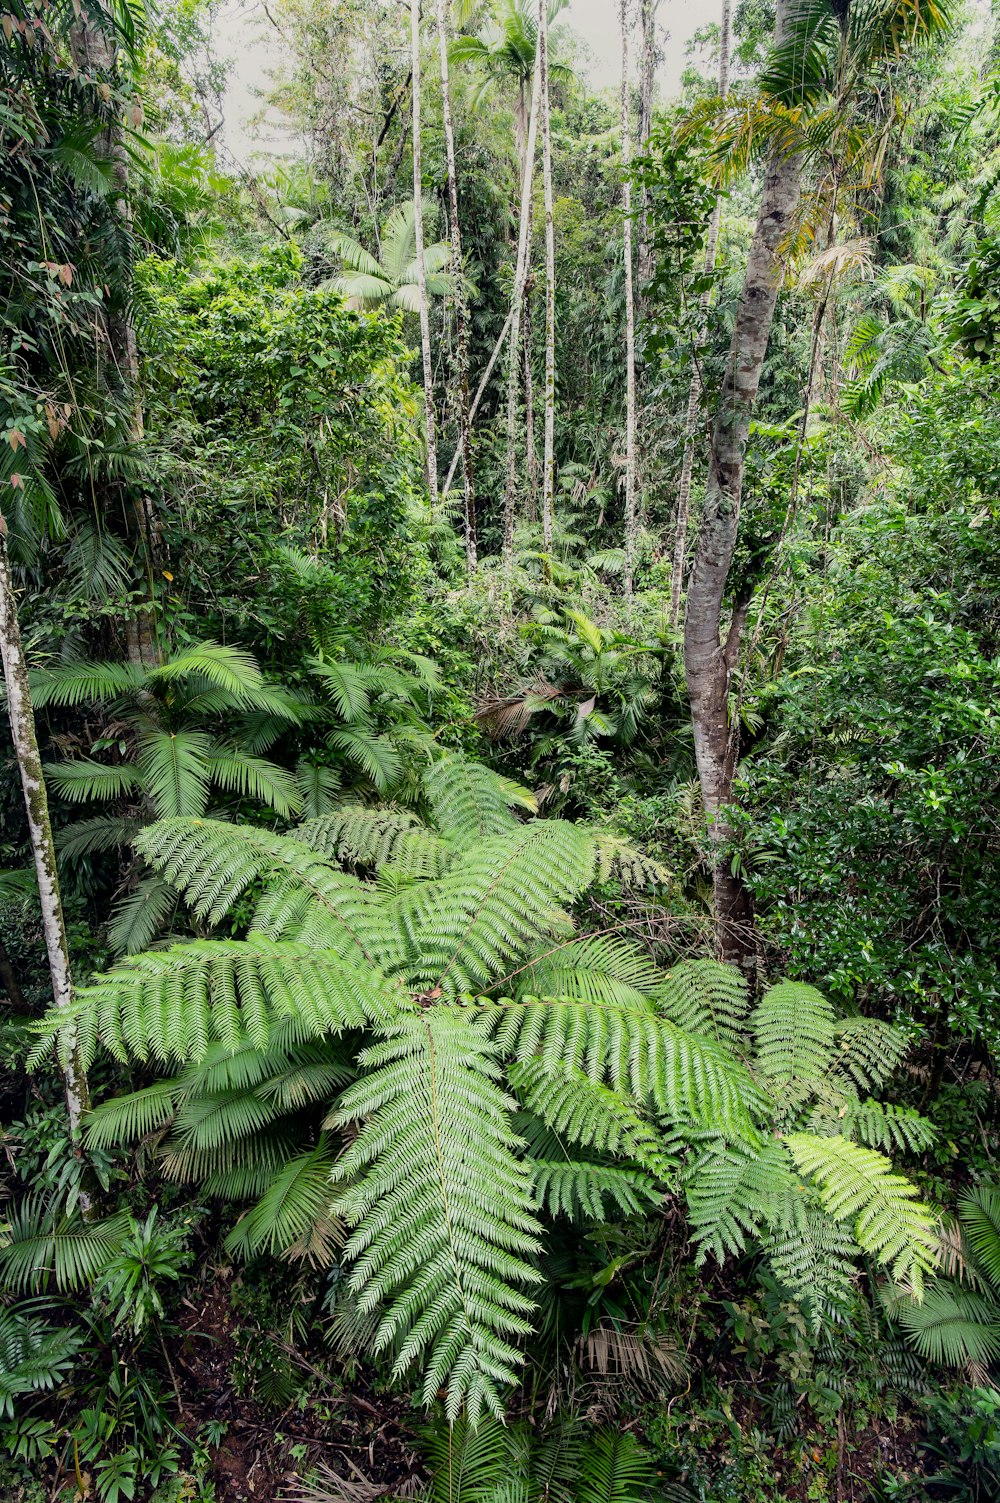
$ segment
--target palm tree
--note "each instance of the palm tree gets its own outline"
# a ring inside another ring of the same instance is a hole
[[[619,0],[619,20],[622,43],[622,75],[620,105],[623,181],[623,244],[625,291],[626,345],[626,429],[624,533],[625,557],[624,584],[626,596],[633,594],[637,524],[636,501],[636,385],[635,362],[635,319],[632,242],[632,211],[630,169],[631,159],[631,131],[629,115],[628,38],[631,23],[628,12],[628,0]]]
[[[752,594],[752,585],[734,602],[728,628],[723,634],[723,612],[727,583],[737,543],[745,453],[784,263],[791,249],[809,244],[818,229],[829,225],[845,184],[875,188],[897,111],[890,65],[908,45],[922,45],[948,29],[951,0],[931,0],[915,6],[909,1],[778,0],[773,52],[755,99],[732,101],[710,100],[692,113],[691,129],[715,120],[720,178],[741,170],[762,150],[768,153],[759,211],[714,420],[704,506],[688,590],[684,637],[685,667],[702,799],[715,849],[714,882],[717,945],[721,956],[739,961],[752,947],[752,920],[747,892],[723,853],[730,833],[727,817],[738,756],[737,727],[729,721],[729,692]],[[800,191],[808,168],[807,193]]]
[[[343,259],[345,271],[323,285],[343,294],[353,308],[398,307],[417,314],[420,310],[419,272],[417,262],[416,216],[414,202],[406,201],[390,212],[380,230],[380,256],[373,255],[358,241],[345,233],[336,232],[327,239],[331,250]],[[457,286],[455,274],[446,269],[453,260],[452,246],[447,240],[424,247],[425,286],[428,296],[440,297],[454,292]]]
[[[474,108],[491,92],[513,92],[515,133],[519,171],[523,176],[530,114],[529,104],[538,55],[539,25],[529,0],[503,0],[495,26],[484,36],[463,35],[456,38],[449,51],[453,61],[469,63],[480,76],[471,101]],[[549,62],[549,78],[559,81],[572,79],[572,70],[564,64]],[[569,0],[547,0],[546,21],[550,25],[566,6]]]

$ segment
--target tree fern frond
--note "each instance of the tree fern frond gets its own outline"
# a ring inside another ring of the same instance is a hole
[[[821,1081],[829,1065],[835,1038],[835,1016],[831,1004],[813,987],[797,982],[783,982],[771,988],[751,1015],[750,1025],[756,1040],[756,1070],[780,1099],[794,1106]]]
[[[349,804],[319,819],[313,819],[299,826],[295,837],[323,855],[349,865],[372,868],[397,863],[414,875],[433,877],[442,876],[452,860],[452,853],[439,836],[422,825],[416,815],[409,811]]]
[[[909,1040],[904,1030],[881,1020],[859,1016],[845,1019],[837,1023],[835,1030],[835,1047],[830,1069],[847,1077],[863,1090],[877,1089],[887,1081],[899,1066],[907,1051]]]
[[[661,983],[662,974],[639,948],[618,938],[605,936],[591,936],[547,947],[514,977],[519,996],[572,996],[588,1002],[627,1006],[648,1007],[647,999]]]
[[[679,963],[671,968],[660,986],[659,1003],[666,1016],[687,1032],[713,1039],[724,1048],[738,1054],[744,1046],[748,1001],[746,981],[736,968],[710,959],[699,959]]]
[[[509,1072],[512,1085],[526,1108],[548,1125],[562,1142],[592,1149],[599,1153],[630,1159],[655,1179],[665,1183],[673,1179],[674,1162],[663,1153],[660,1139],[643,1115],[623,1096],[569,1066],[549,1067],[539,1059],[528,1059],[513,1066]]]
[[[641,1103],[649,1103],[668,1123],[711,1131],[727,1137],[756,1143],[755,1115],[769,1119],[774,1107],[742,1063],[708,1040],[687,1034],[653,1012],[558,999],[503,1000],[479,1007],[480,1024],[494,1036],[501,1051],[524,1063],[537,1055],[549,1068],[580,1068],[594,1082],[603,1082]]]
[[[935,1126],[913,1109],[874,1100],[851,1103],[843,1117],[840,1129],[844,1135],[875,1149],[921,1152],[933,1144],[939,1134]]]
[[[614,1211],[626,1216],[647,1212],[659,1199],[654,1181],[637,1171],[617,1166],[583,1162],[533,1160],[530,1165],[535,1187],[535,1207],[551,1215],[602,1222]]]
[[[177,1103],[183,1089],[176,1079],[166,1079],[141,1090],[103,1102],[90,1111],[86,1125],[86,1142],[94,1148],[109,1148],[136,1141],[153,1133],[160,1132],[170,1125],[174,1117]]]
[[[538,1247],[531,1172],[518,1158],[493,1047],[461,1011],[438,1007],[399,1025],[393,1038],[368,1050],[361,1061],[370,1072],[344,1095],[338,1120],[361,1123],[357,1139],[342,1156],[337,1172],[343,1186],[334,1207],[355,1229],[345,1253],[355,1264],[350,1286],[359,1293],[362,1311],[385,1305],[375,1345],[396,1350],[395,1372],[402,1375],[416,1360],[423,1360],[425,1403],[447,1384],[446,1411],[453,1420],[464,1403],[474,1423],[484,1410],[503,1416],[502,1388],[515,1382],[523,1357],[512,1342],[530,1332],[531,1301],[519,1290],[540,1277],[527,1260]]]
[[[15,1412],[14,1400],[28,1394],[52,1389],[66,1378],[85,1340],[85,1332],[76,1329],[53,1327],[45,1318],[45,1307],[33,1301],[0,1313],[0,1418],[13,1419]]]
[[[790,1225],[795,1182],[788,1154],[780,1142],[769,1138],[757,1152],[713,1144],[697,1157],[687,1171],[687,1202],[699,1263],[703,1263],[710,1251],[721,1264],[728,1255],[742,1254],[751,1240],[759,1239],[767,1229]]]
[[[256,692],[265,690],[265,681],[257,664],[250,654],[237,648],[208,640],[196,643],[172,656],[169,660],[148,671],[147,676],[151,682],[165,684],[196,677],[231,695],[234,700],[254,707]]]
[[[331,731],[327,737],[329,744],[360,769],[379,792],[385,792],[398,783],[402,769],[399,753],[387,735],[376,735],[358,728],[344,728]]]
[[[855,1283],[859,1248],[845,1227],[824,1214],[820,1208],[801,1195],[790,1197],[791,1217],[786,1225],[764,1236],[762,1247],[775,1276],[792,1297],[809,1311],[816,1325],[824,1310],[843,1305],[851,1298]]]
[[[78,860],[83,857],[101,851],[116,849],[130,844],[141,827],[137,819],[121,818],[113,816],[96,816],[92,818],[78,821],[56,832],[56,843],[59,856],[71,860]]]
[[[449,754],[431,765],[424,774],[424,789],[433,812],[435,826],[445,838],[460,847],[470,847],[483,840],[510,832],[516,827],[516,821],[509,808],[510,804],[532,796],[481,764],[457,754]]]
[[[668,885],[671,879],[668,869],[647,855],[624,837],[607,830],[592,829],[596,853],[596,873],[598,881],[605,882],[613,878],[619,880],[626,888],[641,889]]]
[[[407,970],[413,990],[441,989],[448,997],[484,991],[515,967],[521,956],[544,936],[569,928],[564,908],[588,883],[593,867],[593,844],[573,825],[555,820],[534,822],[505,835],[491,837],[463,854],[461,861],[439,881],[416,884],[392,902],[391,911],[400,924],[411,957]]]
[[[272,1020],[291,1017],[314,1036],[385,1022],[396,1016],[404,1000],[368,970],[354,968],[334,952],[315,950],[306,945],[255,938],[244,941],[194,941],[127,959],[79,991],[71,1009],[78,1030],[83,1056],[89,1064],[99,1041],[115,1058],[182,1062],[204,1059],[214,1040],[235,1051],[248,1041],[262,1050],[268,1045]],[[59,1032],[60,1013],[51,1013],[39,1029],[45,1036]],[[39,1058],[45,1047],[43,1042],[34,1052]],[[66,1008],[60,1011],[65,1027]]]
[[[331,813],[341,786],[340,773],[334,768],[323,764],[311,758],[301,758],[297,764],[294,776],[301,803],[301,812],[310,819],[320,818]]]
[[[850,1220],[857,1245],[890,1268],[897,1283],[909,1283],[919,1295],[924,1275],[934,1266],[936,1245],[935,1220],[927,1207],[919,1200],[917,1188],[904,1177],[895,1173],[890,1162],[882,1155],[839,1136],[819,1137],[805,1133],[792,1133],[785,1140],[800,1173],[809,1176],[817,1186],[824,1209],[836,1220]]]

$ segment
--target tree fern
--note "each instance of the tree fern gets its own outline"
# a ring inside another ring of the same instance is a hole
[[[850,1220],[853,1234],[860,1247],[890,1269],[897,1282],[908,1283],[919,1295],[925,1274],[934,1267],[936,1242],[934,1221],[927,1208],[918,1201],[916,1188],[907,1180],[894,1172],[887,1158],[840,1136],[820,1137],[802,1133],[790,1134],[785,1140],[800,1172],[809,1176],[816,1183],[824,1209],[836,1220]]]
[[[623,1096],[568,1065],[554,1068],[533,1057],[515,1065],[509,1072],[512,1085],[526,1109],[541,1119],[562,1142],[631,1160],[656,1181],[667,1182],[673,1178],[673,1162],[664,1153],[661,1137],[646,1118]]]
[[[723,1048],[742,1053],[748,1006],[746,981],[736,969],[708,958],[680,963],[672,967],[661,985],[658,998],[664,1014],[687,1032],[713,1039]]]
[[[541,1278],[527,1260],[539,1247],[530,1172],[518,1155],[494,1049],[450,1009],[438,1008],[399,1025],[391,1038],[367,1051],[361,1062],[370,1072],[344,1095],[337,1121],[361,1123],[357,1138],[341,1158],[337,1173],[343,1187],[334,1207],[355,1229],[345,1251],[354,1264],[350,1286],[359,1294],[362,1311],[385,1305],[374,1346],[395,1351],[394,1371],[401,1375],[417,1360],[423,1362],[423,1397],[428,1403],[440,1387],[447,1387],[446,1409],[452,1420],[465,1403],[473,1423],[484,1410],[503,1415],[502,1389],[514,1382],[523,1356],[512,1343],[531,1332],[532,1301],[519,1290]]]
[[[758,1152],[714,1143],[694,1159],[685,1176],[688,1210],[699,1263],[711,1252],[720,1263],[729,1255],[744,1253],[749,1243],[759,1239],[771,1229],[791,1225],[795,1181],[788,1155],[781,1143],[771,1138]]]
[[[813,987],[794,982],[783,982],[771,988],[751,1015],[750,1023],[756,1042],[756,1071],[783,1102],[795,1105],[821,1081],[829,1064],[835,1040],[835,1015],[831,1004]]]
[[[482,765],[459,755],[449,755],[432,765],[424,777],[424,786],[437,829],[445,838],[460,846],[471,846],[479,841],[510,832],[517,824],[509,806],[514,805],[533,811],[536,806],[532,794],[511,781],[500,777]]]
[[[329,1263],[333,1247],[343,1242],[341,1227],[331,1211],[332,1193],[331,1178],[335,1155],[329,1142],[321,1142],[310,1150],[289,1159],[271,1181],[257,1203],[244,1214],[226,1240],[227,1250],[246,1256],[265,1252],[324,1266]]]

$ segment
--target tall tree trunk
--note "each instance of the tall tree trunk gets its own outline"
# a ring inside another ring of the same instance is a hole
[[[154,574],[160,541],[160,529],[150,496],[127,487],[127,526],[137,553],[144,563],[149,602],[127,623],[126,634],[129,660],[143,667],[158,666],[160,659],[155,601]],[[105,321],[110,356],[122,379],[131,402],[130,442],[140,444],[144,438],[144,421],[137,340],[131,312],[110,313]],[[115,75],[116,54],[112,31],[94,23],[93,17],[82,9],[70,32],[70,50],[76,68],[85,73],[92,73],[106,82]],[[126,237],[131,237],[132,217],[129,190],[129,159],[121,123],[112,124],[103,133],[102,146],[112,166],[117,211]],[[138,108],[133,123],[138,124],[142,116]]]
[[[482,376],[470,409],[470,425],[474,420],[479,406],[509,332],[512,319],[512,310],[509,310],[506,318]],[[461,453],[460,445],[453,455],[442,493],[442,501],[450,491]]]
[[[543,482],[542,506],[543,546],[546,554],[551,554],[554,501],[555,468],[554,463],[555,365],[555,257],[549,80],[547,0],[539,0],[539,20],[538,24],[541,107],[543,181],[545,227],[545,350]]]
[[[642,47],[639,74],[639,99],[638,140],[644,150],[647,146],[652,126],[652,107],[656,65],[658,54],[656,44],[656,14],[659,0],[641,0],[641,17]],[[638,256],[638,274],[640,305],[645,305],[645,289],[652,277],[652,249],[649,232],[648,215],[648,190],[644,183],[641,189]]]
[[[670,622],[675,629],[679,624],[687,539],[690,516],[690,500],[694,459],[701,398],[701,383],[697,352],[695,352],[685,422],[685,443],[678,492],[671,580]],[[718,71],[718,94],[723,99],[728,96],[731,23],[731,0],[723,0],[722,9]],[[704,274],[709,277],[714,272],[722,205],[721,195],[717,195],[709,225],[705,253]],[[699,334],[705,325],[710,299],[710,291],[707,287],[701,294],[699,309]]]
[[[527,517],[533,524],[537,515],[536,501],[538,490],[538,467],[535,437],[535,411],[532,354],[533,337],[532,333],[531,300],[532,280],[529,273],[525,287],[523,315],[523,361],[525,420],[525,464],[527,488]]]
[[[21,641],[16,599],[6,546],[6,524],[0,514],[0,651],[6,688],[8,713],[21,782],[36,876],[55,1008],[69,1008],[73,999],[68,940],[58,882],[54,842],[30,696],[27,666]],[[78,1154],[82,1143],[82,1122],[89,1105],[88,1079],[81,1059],[75,1027],[69,1024],[59,1037],[57,1053],[62,1075],[71,1139]]]
[[[447,0],[437,0],[437,22],[440,62],[443,120],[446,149],[451,227],[452,268],[456,281],[455,299],[456,317],[456,365],[455,374],[458,390],[459,445],[462,455],[464,486],[464,514],[467,569],[471,576],[477,565],[477,543],[469,379],[469,313],[463,270],[456,155],[451,103],[448,50]]]
[[[738,756],[737,727],[729,724],[728,697],[731,677],[737,661],[750,595],[736,600],[725,636],[722,619],[726,586],[737,540],[746,445],[775,308],[781,272],[780,249],[792,223],[800,192],[802,157],[774,155],[769,163],[714,423],[704,506],[687,598],[684,639],[686,681],[691,704],[695,750],[703,803],[713,848],[716,945],[722,959],[744,962],[752,950],[752,926],[749,896],[721,850],[732,834],[727,814]],[[779,0],[776,34],[780,37],[790,0]]]
[[[636,502],[636,384],[635,361],[635,315],[633,278],[631,166],[631,131],[629,114],[628,41],[629,25],[628,0],[619,0],[619,19],[622,43],[621,124],[623,180],[623,237],[626,337],[626,431],[624,528],[625,554],[624,587],[628,597],[633,594],[637,525]]]
[[[428,484],[430,492],[432,508],[436,509],[438,501],[438,484],[435,419],[429,311],[424,248],[422,171],[421,164],[421,80],[420,57],[420,0],[411,0],[412,138],[415,252],[420,318],[423,379],[425,402],[425,422]]]
[[[507,392],[507,441],[503,539],[503,557],[508,567],[512,561],[513,550],[516,490],[516,434],[519,380],[521,320],[528,261],[528,241],[540,84],[540,71],[536,55],[522,177],[519,234],[514,286],[512,294]]]

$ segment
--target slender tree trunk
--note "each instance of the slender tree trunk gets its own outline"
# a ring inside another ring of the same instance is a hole
[[[532,357],[531,278],[529,274],[525,288],[523,315],[523,366],[525,413],[525,449],[527,492],[527,517],[533,524],[537,515],[536,501],[538,490],[538,465],[535,438],[535,411]]]
[[[555,471],[554,454],[555,376],[555,256],[549,80],[547,0],[539,0],[539,20],[538,24],[541,107],[543,181],[545,227],[545,351],[543,480],[542,506],[543,546],[546,554],[551,554],[554,504]]]
[[[727,815],[738,756],[737,727],[729,724],[728,697],[750,598],[748,594],[735,603],[727,632],[723,633],[723,601],[737,539],[747,437],[769,339],[781,274],[780,247],[791,226],[799,197],[802,157],[774,155],[767,166],[759,211],[714,423],[705,500],[688,592],[684,639],[686,680],[691,704],[695,748],[702,798],[713,847],[720,852],[732,833]],[[716,941],[721,958],[740,962],[752,951],[752,918],[747,890],[732,872],[729,860],[720,853],[713,858]],[[779,0],[776,32],[780,37],[789,0]]]
[[[451,104],[448,49],[447,0],[437,0],[437,24],[439,47],[444,131],[446,148],[451,226],[452,268],[456,281],[455,299],[456,317],[456,380],[458,388],[459,442],[463,465],[465,538],[467,567],[470,576],[477,567],[477,543],[469,379],[469,313],[463,271],[456,154]]]
[[[511,310],[510,345],[507,388],[507,443],[503,541],[504,562],[509,566],[513,556],[514,526],[516,494],[516,433],[519,379],[521,320],[528,261],[528,239],[540,86],[540,71],[536,55],[522,177],[519,236]]]
[[[37,883],[55,1008],[69,1008],[73,999],[68,940],[58,882],[54,842],[31,702],[27,667],[20,635],[16,598],[7,554],[5,521],[0,515],[0,648],[12,737],[20,775]],[[81,1059],[75,1027],[69,1025],[60,1036],[57,1052],[63,1080],[71,1140],[78,1152],[82,1141],[82,1120],[89,1106],[88,1080]]]
[[[641,17],[642,47],[639,74],[639,100],[638,141],[645,150],[652,127],[652,106],[657,58],[656,35],[656,14],[659,0],[641,0]],[[652,277],[652,252],[648,220],[648,191],[644,183],[641,190],[640,207],[638,261],[638,275],[640,306],[645,307],[645,290]]]
[[[503,326],[482,376],[470,409],[470,425],[474,420],[488,383],[507,338],[512,320],[512,310],[509,310]],[[460,445],[453,455],[446,480],[442,492],[442,501],[450,491],[461,453]]]
[[[637,522],[636,499],[636,383],[635,360],[635,316],[633,274],[632,200],[630,175],[631,155],[631,131],[629,114],[628,41],[629,25],[628,0],[619,0],[619,19],[622,43],[621,128],[623,179],[623,238],[626,334],[626,429],[624,529],[625,535],[625,566],[624,579],[625,593],[630,597],[633,592]]]
[[[679,625],[687,539],[690,516],[690,501],[695,447],[701,399],[701,383],[698,356],[695,351],[685,422],[685,443],[678,492],[671,580],[670,625],[675,628]],[[719,51],[718,94],[723,99],[728,96],[731,23],[731,0],[723,0]],[[714,272],[722,205],[721,195],[717,195],[708,229],[704,268],[705,275],[710,276]],[[711,292],[706,288],[701,295],[699,311],[699,332],[705,327]]]
[[[424,250],[422,173],[421,162],[421,81],[420,58],[420,0],[411,0],[412,100],[412,144],[415,251],[420,317],[423,379],[425,401],[425,420],[427,463],[427,475],[432,507],[436,509],[438,501],[438,484],[435,417],[429,311]]]

